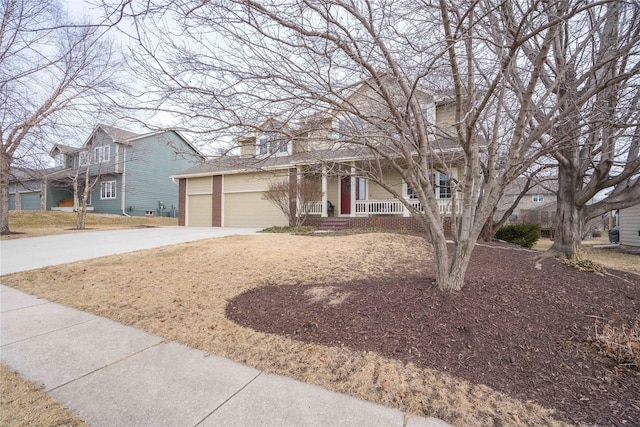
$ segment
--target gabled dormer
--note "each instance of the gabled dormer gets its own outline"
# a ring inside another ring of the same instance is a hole
[[[55,168],[58,169],[64,169],[73,168],[78,166],[79,153],[85,151],[81,148],[68,146],[60,144],[55,144],[50,151],[49,154],[54,160]]]
[[[284,156],[291,155],[294,150],[290,128],[279,121],[275,119],[269,119],[252,132],[239,139],[240,153],[242,157],[254,157],[263,158],[275,156]]]

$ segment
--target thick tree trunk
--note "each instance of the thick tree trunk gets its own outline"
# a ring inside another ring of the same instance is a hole
[[[563,255],[568,259],[576,259],[580,257],[580,253],[582,238],[582,232],[584,224],[579,207],[575,199],[576,193],[580,186],[572,170],[565,170],[562,165],[559,166],[558,185],[558,191],[554,240],[551,250]]]
[[[0,234],[6,234],[10,232],[8,219],[9,207],[9,171],[12,159],[8,154],[4,152],[0,152]]]

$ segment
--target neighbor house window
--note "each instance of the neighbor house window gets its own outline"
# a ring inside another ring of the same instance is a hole
[[[542,194],[534,194],[532,197],[532,201],[535,202],[543,202],[544,200],[544,195]]]
[[[101,199],[115,199],[116,197],[116,181],[104,181],[100,183]]]
[[[99,146],[101,147],[96,147],[94,150],[94,159],[95,163],[109,162],[110,158],[110,147],[108,146]]]

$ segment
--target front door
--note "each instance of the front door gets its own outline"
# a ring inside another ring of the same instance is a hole
[[[341,179],[341,185],[340,208],[340,215],[350,215],[351,211],[351,177],[347,176],[342,178]]]

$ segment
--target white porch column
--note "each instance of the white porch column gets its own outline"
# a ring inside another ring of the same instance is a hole
[[[350,178],[350,189],[351,187],[350,196],[350,217],[356,217],[356,196],[357,192],[356,183],[356,177],[355,175],[356,171],[354,162],[351,163]]]
[[[302,180],[304,179],[301,167],[296,165],[296,175],[297,173],[296,180],[296,217],[300,217],[304,208],[302,201],[303,197],[301,194],[302,186],[303,185]]]
[[[403,197],[407,200],[409,199],[408,190],[408,186],[404,179],[402,181],[402,191]],[[409,211],[405,205],[403,205],[403,217],[409,217],[410,215]]]
[[[322,179],[321,183],[322,187],[322,210],[321,217],[328,217],[328,207],[327,184],[327,170],[326,166],[322,166]]]

